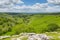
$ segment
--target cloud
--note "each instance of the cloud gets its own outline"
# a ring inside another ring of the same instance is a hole
[[[9,8],[16,5],[17,4],[23,4],[24,2],[20,0],[0,0],[0,8]]]
[[[60,6],[49,6],[48,3],[42,3],[44,4],[37,3],[31,6],[24,5],[20,6],[17,6],[13,7],[13,9],[19,12],[19,11],[22,12],[31,12],[35,13],[40,12],[59,12],[60,10]]]
[[[60,12],[60,0],[47,0],[48,2],[48,7],[46,8],[46,12]],[[49,4],[50,4],[50,5],[49,6]]]
[[[12,0],[13,2],[11,3],[20,4],[25,3],[23,1],[19,0]]]
[[[45,3],[41,3],[43,4],[37,3],[36,3],[33,5],[25,5],[23,1],[21,0],[0,0],[0,12],[29,12],[33,13],[42,12],[59,12],[60,10],[60,4],[59,6],[60,2],[59,0],[46,0],[49,2]],[[53,6],[52,6],[48,4],[53,4]],[[19,5],[22,4],[21,6]]]
[[[0,0],[0,12],[16,12],[20,11],[21,12],[20,10],[15,10],[14,7],[19,4],[24,4],[24,2],[20,0]],[[18,6],[15,8],[19,9],[17,8]],[[19,6],[19,7],[20,7],[21,6]]]
[[[47,3],[58,5],[60,5],[60,0],[46,0],[49,2]]]
[[[20,6],[14,6],[13,9],[16,10],[23,12],[43,12],[43,9],[44,11],[47,6],[47,3],[43,4],[37,3],[31,6],[24,5]]]
[[[60,12],[60,6],[52,6],[54,7],[48,6],[45,11],[46,12]]]

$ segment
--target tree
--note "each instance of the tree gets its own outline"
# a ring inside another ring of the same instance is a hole
[[[56,24],[52,23],[53,24],[49,24],[47,28],[49,30],[46,30],[50,32],[51,31],[55,31],[60,27]]]

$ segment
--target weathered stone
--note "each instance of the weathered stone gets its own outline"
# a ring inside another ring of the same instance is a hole
[[[19,38],[17,38],[17,40],[22,40]]]
[[[0,35],[0,39],[6,38],[9,37],[12,39],[10,40],[20,40],[26,37],[27,37],[27,40],[49,40],[50,38],[53,39],[53,37],[52,36],[48,36],[45,34],[41,34],[29,33],[22,33],[19,35],[14,35],[10,37],[11,36],[3,36],[1,37]]]
[[[0,36],[0,39],[9,38],[11,36]]]

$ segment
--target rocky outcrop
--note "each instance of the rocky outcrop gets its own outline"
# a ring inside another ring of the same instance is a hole
[[[0,36],[0,39],[9,38],[11,37],[9,36]]]
[[[28,40],[49,40],[50,38],[45,34],[41,34],[29,33],[24,33],[26,34],[22,33],[23,36],[27,36],[26,35],[28,36]]]
[[[8,36],[0,36],[0,39],[6,38],[10,37],[11,40],[21,40],[25,38],[23,37],[27,37],[27,40],[48,40],[53,37],[49,36],[45,35],[47,34],[41,34],[29,33],[22,33],[18,35]]]

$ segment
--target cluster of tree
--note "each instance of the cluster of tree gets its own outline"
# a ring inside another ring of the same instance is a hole
[[[22,13],[20,14],[20,13],[0,13],[0,35],[3,35],[3,34],[11,34],[12,35],[12,34],[18,34],[23,32],[35,32],[35,33],[42,33],[42,32],[51,32],[51,31],[55,31],[60,28],[60,26],[57,24],[56,23],[51,23],[49,24],[45,27],[43,25],[45,25],[47,22],[46,22],[47,20],[45,21],[46,18],[48,19],[47,17],[49,17],[49,16],[46,16],[46,14],[43,15],[43,14],[39,14],[39,13],[38,14],[22,14]],[[43,24],[42,26],[40,25]],[[42,18],[42,20],[40,18]],[[46,16],[46,18],[45,17]],[[41,22],[39,23],[39,22]],[[42,23],[40,24],[40,23]],[[49,14],[50,15],[50,14]],[[51,15],[52,15],[52,14]],[[43,19],[44,19],[44,20]],[[42,21],[43,20],[43,21]],[[44,21],[44,22],[43,21]],[[45,24],[44,24],[45,23]]]
[[[16,17],[6,14],[0,14],[0,35],[4,34],[12,30],[12,26],[13,27],[18,24],[21,24],[22,20],[20,18]]]

